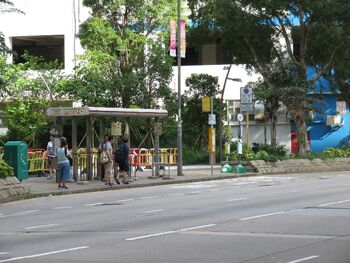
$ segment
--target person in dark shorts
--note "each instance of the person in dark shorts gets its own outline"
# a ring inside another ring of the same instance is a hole
[[[128,184],[127,177],[128,177],[129,167],[129,162],[130,154],[129,156],[130,149],[127,143],[128,142],[128,138],[126,137],[123,138],[123,143],[120,145],[119,146],[115,154],[116,154],[116,162],[118,163],[119,169],[118,173],[116,177],[116,183],[119,184],[120,184],[119,178],[122,176],[123,178],[123,182],[124,184]]]

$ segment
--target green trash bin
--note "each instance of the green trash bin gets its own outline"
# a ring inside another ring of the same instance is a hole
[[[28,148],[26,143],[22,141],[9,141],[4,144],[4,160],[13,167],[14,171],[16,177],[21,181],[28,178]]]

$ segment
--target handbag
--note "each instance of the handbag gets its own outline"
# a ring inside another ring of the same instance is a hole
[[[100,159],[100,163],[103,164],[104,164],[108,163],[109,159],[108,155],[105,149],[102,153],[101,151]]]
[[[65,154],[66,156],[69,161],[70,166],[73,166],[73,160],[71,156],[67,154],[67,149],[65,149]]]

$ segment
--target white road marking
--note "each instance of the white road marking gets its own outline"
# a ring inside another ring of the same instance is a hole
[[[49,227],[57,226],[60,224],[49,224],[45,225],[42,225],[27,227],[23,229],[28,230],[40,228],[44,228]]]
[[[190,194],[198,194],[202,192],[200,191],[194,191],[190,192]]]
[[[253,219],[265,217],[274,215],[283,214],[287,212],[273,212],[275,213],[271,213],[259,215],[250,217],[248,217],[240,219],[242,221]]]
[[[237,201],[248,200],[248,198],[237,198],[235,199],[228,199],[227,202],[233,202]]]
[[[27,210],[29,211],[24,211],[16,214],[16,215],[20,215],[33,213],[40,212],[40,210]]]
[[[330,206],[330,205],[343,203],[350,202],[350,199],[346,199],[348,200],[344,200],[328,203],[327,203],[319,205],[319,207]]]
[[[265,217],[270,216],[282,214],[285,214],[298,211],[302,211],[304,209],[295,209],[291,210],[283,211],[276,212],[265,214],[249,217],[243,218],[239,220],[243,221],[253,219]]]
[[[147,196],[149,197],[143,197],[139,198],[140,200],[151,199],[160,197],[158,196]]]
[[[48,252],[44,253],[31,255],[19,257],[15,257],[3,260],[0,260],[0,262],[8,262],[20,260],[25,259],[40,257],[45,256],[56,254],[73,251],[89,248],[89,246],[80,246],[82,247],[78,247],[67,249],[61,250]]]
[[[67,209],[73,208],[73,206],[66,206],[64,207],[57,207],[53,208],[54,210]]]
[[[318,255],[314,255],[314,256],[307,257],[299,259],[292,261],[286,262],[289,263],[296,263],[305,261],[309,260],[320,257]]]
[[[169,194],[169,196],[183,196],[185,194],[181,193],[176,193],[178,194]]]
[[[217,225],[215,224],[207,224],[209,225],[205,225],[188,228],[181,229],[177,230],[169,231],[158,233],[142,236],[131,238],[126,239],[126,241],[131,241],[143,239],[154,237],[156,237],[170,234],[182,232],[198,229],[206,228],[211,227]]]
[[[8,252],[0,252],[0,255],[4,255],[10,253]]]
[[[210,189],[209,191],[212,192],[221,190],[219,189]]]
[[[120,200],[117,200],[117,202],[123,202],[132,201],[135,199],[124,199]]]
[[[85,206],[94,206],[103,205],[103,203],[93,203],[89,204],[85,204]]]
[[[164,209],[157,209],[153,210],[145,211],[142,213],[152,213],[164,211]]]

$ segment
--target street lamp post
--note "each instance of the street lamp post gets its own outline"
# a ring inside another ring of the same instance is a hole
[[[219,153],[220,163],[221,165],[222,157],[222,118],[222,111],[223,97],[224,95],[227,82],[227,80],[230,80],[238,82],[242,82],[243,81],[239,78],[229,78],[229,76],[232,65],[230,64],[227,68],[225,65],[224,69],[228,71],[227,72],[224,83],[223,88],[221,94],[220,102],[219,106]]]
[[[177,135],[177,173],[178,177],[183,175],[182,170],[182,128],[181,97],[181,29],[180,31],[181,25],[181,0],[178,0],[178,39],[177,51],[178,73],[178,114]]]

